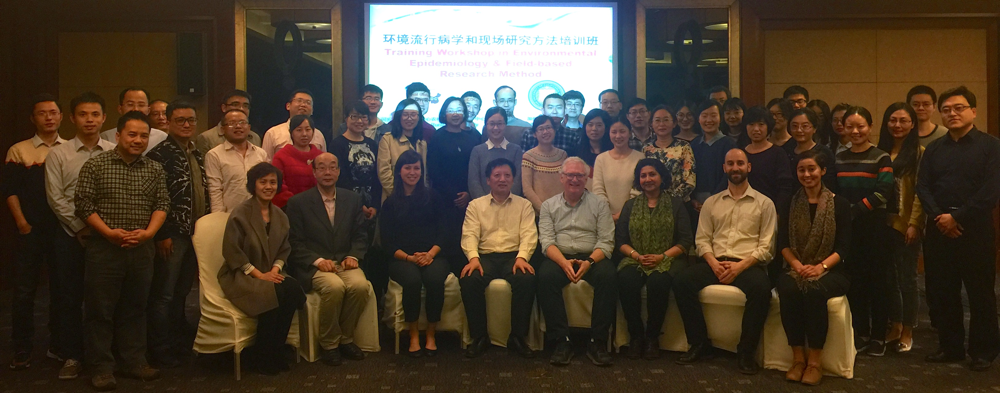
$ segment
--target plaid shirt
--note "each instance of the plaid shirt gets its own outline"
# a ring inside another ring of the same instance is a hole
[[[652,143],[656,141],[656,135],[651,130],[649,136],[645,140],[641,140],[636,137],[634,133],[629,137],[628,144],[631,149],[641,152],[643,152],[643,147],[647,144]]]
[[[123,229],[128,231],[147,228],[153,211],[169,211],[170,201],[166,187],[165,172],[160,164],[142,155],[130,164],[123,159],[115,149],[100,154],[86,161],[80,170],[75,196],[76,216],[85,221],[90,216],[95,213],[112,229]]]
[[[553,141],[553,146],[563,150],[572,155],[579,151],[581,140],[581,134],[565,128],[559,125],[556,129]],[[533,130],[529,129],[522,136],[521,146],[523,151],[527,151],[539,145]]]

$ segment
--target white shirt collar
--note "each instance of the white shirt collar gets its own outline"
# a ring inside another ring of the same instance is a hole
[[[509,143],[506,139],[505,137],[499,145],[500,148],[506,150]],[[487,140],[486,144],[488,149],[492,149],[497,146],[490,140]]]
[[[36,133],[31,139],[33,147],[38,148],[45,143]],[[66,142],[66,140],[57,135],[57,137],[53,144],[48,147],[53,147],[57,146]]]

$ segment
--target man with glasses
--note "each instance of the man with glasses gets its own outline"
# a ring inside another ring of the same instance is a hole
[[[169,120],[168,139],[148,152],[147,157],[161,164],[166,172],[166,184],[170,199],[169,213],[162,227],[155,237],[158,261],[155,267],[150,293],[148,317],[150,358],[154,365],[161,368],[173,368],[180,365],[177,355],[189,352],[192,342],[181,342],[189,326],[184,315],[184,305],[197,273],[197,262],[192,243],[195,222],[209,212],[209,198],[203,156],[195,146],[193,139],[197,123],[196,109],[191,103],[175,101],[166,108],[166,115]]]
[[[431,140],[436,129],[426,120],[431,100],[431,95],[428,87],[424,84],[420,82],[414,82],[406,87],[406,97],[417,102],[418,105],[425,120],[423,123],[422,136],[424,141],[429,141]]]
[[[797,85],[793,85],[786,89],[783,94],[783,98],[789,101],[792,105],[794,110],[805,108],[809,100],[809,93],[804,87]]]
[[[575,90],[570,90],[563,94],[563,99],[565,107],[565,112],[566,120],[565,127],[570,130],[583,134],[582,128],[583,129],[582,121],[584,117],[582,113],[585,102],[583,94]]]
[[[473,91],[467,91],[460,97],[466,105],[467,111],[465,129],[479,132],[475,124],[475,120],[479,113],[481,108],[482,102],[481,96],[477,93]]]
[[[553,146],[563,150],[572,155],[578,151],[583,135],[578,132],[572,132],[566,129],[560,119],[564,119],[563,99],[561,95],[553,93],[546,96],[543,102],[543,114],[552,118],[552,126],[555,131]],[[521,140],[520,138],[522,148],[526,151],[538,146],[538,141],[533,131],[530,128],[523,133]]]
[[[628,142],[629,147],[636,151],[643,152],[643,146],[654,141],[656,137],[651,128],[649,121],[651,115],[648,107],[646,101],[640,98],[635,98],[627,105],[627,118],[632,127],[632,134]],[[610,124],[606,127],[610,128]]]
[[[119,97],[119,105],[117,109],[121,115],[133,110],[141,112],[147,116],[150,114],[149,95],[147,91],[138,87],[128,87],[120,92]],[[163,141],[167,138],[167,133],[161,129],[151,128],[149,137],[148,146],[144,154]],[[117,128],[112,128],[101,133],[101,138],[112,143],[117,143]]]
[[[908,92],[906,102],[910,104],[915,111],[918,123],[917,129],[920,143],[925,149],[932,142],[940,138],[948,133],[948,128],[942,125],[938,125],[932,122],[931,117],[936,110],[937,98],[935,91],[931,87],[924,85],[919,85],[914,87]]]
[[[524,134],[531,128],[531,124],[521,119],[515,118],[514,111],[517,103],[516,92],[512,87],[504,85],[500,87],[495,91],[494,98],[494,104],[498,107],[504,109],[507,115],[507,126],[505,130],[505,138],[509,141],[521,141]]]
[[[214,127],[205,131],[198,135],[195,141],[196,146],[203,156],[207,154],[211,149],[221,144],[225,141],[223,119],[220,123]],[[221,110],[224,114],[231,110],[240,110],[244,112],[248,118],[250,110],[251,95],[245,91],[241,90],[233,90],[226,94],[221,104]],[[262,144],[260,136],[256,133],[251,131],[248,134],[247,138],[249,142],[258,147]]]
[[[368,107],[369,115],[367,118],[367,123],[363,131],[364,137],[377,141],[381,139],[382,135],[391,131],[391,127],[378,118],[378,114],[383,105],[382,99],[383,95],[382,89],[373,84],[368,84],[363,87],[360,92],[362,102]],[[346,118],[345,122],[340,125],[338,134],[334,138],[335,141],[339,135],[343,135],[349,129]],[[332,141],[331,146],[328,151],[333,152]],[[345,119],[349,114],[345,112]]]
[[[584,189],[591,169],[580,157],[569,157],[565,161],[560,169],[560,181],[565,191],[545,201],[541,206],[538,233],[544,257],[538,268],[538,302],[544,314],[549,338],[558,342],[549,363],[559,366],[569,365],[573,355],[563,294],[563,288],[570,284],[585,281],[594,288],[590,333],[586,354],[596,366],[611,366],[613,357],[606,350],[611,325],[616,315],[618,296],[616,282],[616,267],[610,258],[614,247],[614,223],[608,202]]]
[[[286,145],[291,144],[291,136],[289,128],[289,121],[271,127],[264,135],[262,143],[262,147],[266,153],[268,163],[272,159],[275,153]],[[313,94],[308,90],[304,89],[300,89],[293,92],[289,97],[286,108],[289,114],[289,119],[297,115],[304,115],[311,116],[313,113]],[[326,151],[327,142],[321,131],[314,128],[313,138],[310,144],[315,146],[322,151]]]
[[[246,113],[241,110],[234,109],[226,112],[222,123],[225,134],[225,141],[209,151],[205,158],[205,167],[211,212],[229,212],[251,197],[246,187],[247,175],[248,170],[259,163],[268,161],[267,153],[261,148],[249,143],[247,135],[252,132]]]
[[[149,107],[149,113],[148,117],[153,128],[157,128],[163,130],[167,130],[169,123],[166,113],[168,102],[158,99],[150,102]]]
[[[1000,199],[1000,140],[977,129],[973,122],[977,115],[975,95],[964,86],[942,92],[938,107],[948,131],[947,135],[929,144],[920,163],[916,192],[927,215],[927,227],[924,247],[927,300],[930,314],[938,330],[939,348],[925,359],[928,363],[959,362],[971,355],[970,370],[987,371],[1000,351],[1000,331],[998,327],[996,294],[995,233],[991,214]],[[968,346],[966,351],[962,295],[963,285],[967,294],[971,316],[969,325]]]
[[[599,95],[599,100],[601,109],[607,112],[613,119],[618,117],[622,108],[621,95],[617,90],[611,89],[603,90]]]

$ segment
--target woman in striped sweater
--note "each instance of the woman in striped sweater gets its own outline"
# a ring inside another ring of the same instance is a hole
[[[850,149],[837,154],[838,179],[839,193],[852,204],[852,239],[850,253],[851,263],[846,265],[852,282],[848,297],[852,313],[858,350],[872,356],[884,356],[888,314],[888,303],[887,274],[891,259],[891,251],[884,240],[892,229],[887,224],[888,215],[897,213],[897,202],[892,164],[889,154],[873,146],[869,140],[873,118],[866,108],[854,106],[846,111],[842,120],[852,145]]]

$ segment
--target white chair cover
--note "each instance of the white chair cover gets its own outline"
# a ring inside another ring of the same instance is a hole
[[[299,324],[304,341],[299,349],[300,356],[310,362],[314,362],[321,357],[321,349],[319,341],[320,329],[318,316],[321,311],[321,297],[314,291],[310,291],[306,296],[306,302],[304,308],[299,311]],[[366,306],[359,318],[354,334],[354,343],[362,350],[366,352],[380,352],[380,346],[378,332],[378,315],[377,298],[371,284],[369,282],[369,298]]]
[[[856,353],[852,323],[852,317],[846,296],[829,299],[827,303],[829,315],[829,325],[827,338],[823,352],[822,363],[824,374],[852,379]],[[764,332],[764,368],[786,371],[792,366],[792,354],[783,327],[780,316],[780,301],[776,295],[772,299],[768,318]]]
[[[449,274],[445,281],[445,295],[441,318],[436,327],[437,331],[452,331],[457,332],[461,335],[463,347],[471,342],[467,325],[467,321],[458,278],[453,274]],[[396,341],[395,353],[399,354],[400,333],[408,330],[408,325],[405,321],[405,317],[402,304],[402,288],[397,282],[390,280],[385,297],[383,322],[394,330]],[[425,303],[426,299],[426,290],[421,290],[421,310],[418,322],[420,329],[425,329],[427,324]]]

